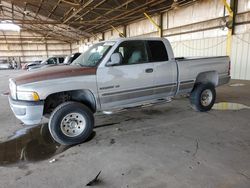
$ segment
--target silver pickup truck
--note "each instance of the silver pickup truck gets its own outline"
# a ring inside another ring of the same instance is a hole
[[[28,73],[9,80],[10,91],[9,102],[12,110],[17,118],[28,125],[37,124],[41,121],[43,116],[49,117],[49,129],[53,138],[58,142],[65,145],[69,145],[79,143],[85,141],[91,135],[94,125],[94,113],[104,111],[114,111],[121,109],[138,106],[150,103],[154,103],[160,99],[165,99],[182,94],[190,94],[191,105],[198,111],[207,111],[211,109],[215,101],[216,95],[215,87],[228,83],[230,79],[230,61],[229,57],[185,58],[175,58],[170,44],[167,39],[161,38],[126,38],[103,42],[95,44],[84,53],[77,58],[70,66],[59,66]]]

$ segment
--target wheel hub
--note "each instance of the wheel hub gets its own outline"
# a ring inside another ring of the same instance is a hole
[[[85,129],[86,125],[86,122],[84,116],[79,113],[71,113],[67,115],[66,115],[61,122],[61,126],[60,126],[62,133],[66,135],[66,136],[73,137],[80,135]]]
[[[78,123],[74,120],[72,120],[69,124],[69,126],[71,129],[76,128],[76,127]]]
[[[211,104],[213,97],[212,91],[208,89],[204,90],[201,94],[201,104],[204,106],[209,106]]]

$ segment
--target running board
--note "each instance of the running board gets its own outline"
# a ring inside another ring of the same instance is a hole
[[[103,114],[109,115],[122,112],[122,111],[126,111],[131,109],[146,108],[152,106],[163,104],[168,103],[172,101],[172,98],[170,97],[166,98],[164,98],[158,99],[153,102],[147,103],[141,105],[130,107],[119,109],[118,109],[111,111],[102,111]]]

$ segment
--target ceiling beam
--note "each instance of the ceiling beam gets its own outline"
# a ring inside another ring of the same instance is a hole
[[[70,37],[72,41],[72,35],[75,35],[74,41],[76,38],[80,38],[84,37],[81,35],[84,35],[83,32],[75,29],[73,28],[72,30],[71,27],[68,31],[68,26],[64,25],[62,23],[55,26],[60,30],[59,33],[54,31],[53,33],[54,35],[58,34],[63,36],[66,37]],[[37,20],[43,22],[44,20],[36,18],[36,20],[32,14],[28,14],[27,16],[26,14],[26,21],[28,17],[29,19],[29,21],[33,21]],[[14,6],[14,12],[16,12],[20,14],[19,16],[21,19],[22,21],[22,18],[23,12]],[[10,7],[4,6],[4,11],[9,12],[11,12],[11,8]],[[40,24],[34,24],[38,26]],[[17,14],[16,14],[14,15],[19,15]],[[89,35],[88,35],[86,36],[91,36]],[[61,31],[64,30],[63,32]],[[52,25],[54,25],[53,23]],[[46,29],[45,27],[44,29]],[[75,34],[72,34],[73,33]]]
[[[24,27],[28,30],[26,31],[29,31],[40,34],[43,36],[41,40],[40,38],[41,42],[43,38],[44,40],[47,39],[52,39],[61,41],[65,42],[69,42],[72,40],[66,40],[65,38],[59,37],[53,36],[55,37],[49,37],[45,38],[45,34],[42,32],[36,31],[38,30],[33,30],[33,28],[31,27]]]
[[[95,8],[97,10],[110,11],[114,9],[114,7],[110,8],[100,8],[102,7],[98,8],[99,7]],[[126,9],[117,9],[114,11],[121,12],[125,12],[128,10]]]
[[[24,20],[16,18],[13,20],[12,21],[13,23],[18,24],[36,25],[42,24],[47,25],[59,25],[59,26],[63,24],[59,21],[52,21],[36,20]],[[92,26],[105,21],[107,20],[100,20],[95,22],[89,21],[85,21],[71,22],[69,23],[80,25],[84,24],[85,25],[92,25]],[[3,20],[8,20],[11,18],[6,16],[5,17],[1,17],[0,15],[0,19]],[[127,19],[125,18],[121,18],[118,20]],[[133,18],[132,17],[129,17],[129,18]],[[137,17],[133,17],[134,18],[135,18]],[[73,32],[75,33],[74,30]]]
[[[35,20],[40,11],[43,4],[44,0],[41,0],[37,10],[35,14]]]
[[[61,0],[58,0],[56,4],[52,9],[52,10],[48,12],[50,12],[46,20],[50,18],[52,16],[50,15],[54,15],[53,14],[60,4],[61,2]]]
[[[25,6],[23,12],[23,16],[22,20],[24,20],[26,15],[25,11],[26,13],[26,9],[28,4],[27,2],[24,2]],[[22,25],[23,27],[23,24]]]
[[[75,16],[81,11],[93,2],[95,0],[90,0],[88,1],[79,8],[76,10],[68,17],[63,21],[64,25],[66,23]]]
[[[87,11],[83,14],[82,14],[75,19],[74,21],[76,21],[80,19],[84,16],[88,14],[90,11],[91,10],[92,10],[98,7],[107,1],[108,0],[103,0],[101,1],[91,8],[89,8],[91,9]]]
[[[162,3],[166,0],[150,0],[152,1],[147,1],[147,2],[141,5],[136,7],[136,8],[131,9],[128,11],[117,15],[111,18],[110,17],[110,21],[106,21],[105,23],[91,27],[86,29],[85,31],[90,32],[94,29],[99,28],[101,28],[111,24],[115,24],[111,22],[113,22],[113,19],[115,19],[123,17],[130,16],[139,12],[142,11],[149,6],[154,6],[158,4]],[[142,16],[143,18],[143,14],[142,12]],[[99,16],[98,18],[100,18]]]
[[[101,16],[98,17],[91,21],[95,21],[101,18],[106,15],[107,15],[116,10],[119,9],[124,6],[134,1],[132,0],[128,0],[127,2],[123,3],[120,5],[109,11],[108,11]],[[76,29],[80,29],[84,26],[81,26]],[[84,16],[84,15],[85,14],[81,15]]]
[[[80,6],[82,4],[76,3],[74,2],[76,1],[71,2],[73,1],[65,0],[60,0],[63,2],[69,4],[73,6]]]
[[[74,7],[72,7],[67,11],[65,12],[63,16],[62,16],[60,20],[63,21],[74,9]]]
[[[46,31],[43,29],[47,29],[47,26],[43,27],[45,26],[42,24],[40,25],[36,25],[35,28],[37,29],[37,28],[41,30],[41,32],[38,32],[36,29],[36,32],[40,34],[45,38],[48,38],[47,34],[48,32],[52,32],[53,31],[54,35],[52,36],[57,39],[55,40],[60,40],[65,41],[64,38],[67,38],[72,41],[77,41],[78,37],[76,36],[75,38],[67,35],[63,35],[63,32],[59,31],[57,31],[53,30],[49,31],[45,33],[42,31]],[[31,29],[35,27],[33,25],[31,25],[27,26],[23,24],[22,27],[23,28],[27,29],[29,31],[34,31]],[[62,37],[63,39],[63,40],[61,39]]]

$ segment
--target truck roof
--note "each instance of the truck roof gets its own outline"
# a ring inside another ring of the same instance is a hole
[[[118,38],[106,40],[105,42],[116,42],[121,41],[136,40],[168,40],[166,38],[156,37],[130,37],[126,38]]]

